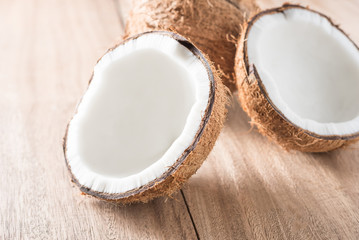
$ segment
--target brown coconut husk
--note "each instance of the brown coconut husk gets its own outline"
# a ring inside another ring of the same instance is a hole
[[[279,13],[291,8],[300,8],[315,12],[328,19],[330,23],[341,31],[350,39],[345,33],[326,16],[322,14],[299,5],[285,4],[282,7],[268,10],[262,12],[253,17],[243,28],[243,33],[240,38],[236,55],[235,66],[235,70],[237,82],[239,100],[243,109],[251,119],[251,124],[256,126],[261,134],[265,135],[270,139],[274,141],[287,150],[297,150],[305,152],[327,152],[350,144],[356,142],[359,138],[359,133],[342,136],[321,136],[303,129],[297,126],[287,119],[281,111],[273,104],[259,75],[254,65],[249,65],[247,53],[247,37],[251,28],[255,22],[263,15]]]
[[[126,36],[131,36],[145,31],[154,30],[167,30],[176,32],[190,40],[192,42],[214,62],[216,69],[223,72],[222,81],[233,92],[236,88],[234,77],[234,61],[236,49],[236,45],[241,29],[241,25],[252,15],[259,10],[254,0],[180,0],[176,1],[170,0],[133,0],[133,8],[128,18],[125,32]]]
[[[119,194],[113,194],[94,191],[85,186],[81,185],[76,177],[72,174],[70,165],[68,163],[66,153],[66,148],[67,130],[64,138],[64,142],[63,146],[64,150],[66,163],[71,175],[72,180],[80,189],[83,193],[104,200],[124,204],[139,202],[147,202],[159,196],[169,196],[175,192],[196,172],[208,155],[214,146],[216,140],[222,128],[226,117],[227,111],[226,107],[229,103],[228,94],[228,90],[221,81],[219,74],[206,56],[201,53],[193,44],[181,36],[170,32],[155,32],[170,36],[191,51],[194,55],[198,57],[206,67],[210,79],[211,89],[208,104],[202,119],[200,127],[193,140],[192,144],[188,147],[177,161],[164,173],[160,177],[145,185],[135,189]],[[144,34],[149,34],[152,32],[147,32],[128,39],[119,44],[121,44],[139,37]],[[109,50],[110,51],[119,45]]]

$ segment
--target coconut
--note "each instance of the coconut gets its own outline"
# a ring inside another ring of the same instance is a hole
[[[87,90],[78,106],[75,114],[68,126],[64,140],[64,152],[67,165],[73,181],[83,193],[102,199],[121,203],[146,202],[158,196],[172,194],[198,169],[213,147],[225,120],[227,99],[227,91],[209,60],[190,42],[181,36],[170,32],[147,32],[128,39],[108,51],[96,64]]]
[[[356,141],[359,135],[359,49],[347,35],[324,14],[296,5],[285,4],[281,7],[262,12],[253,17],[246,26],[239,42],[236,57],[236,74],[239,99],[243,108],[251,118],[253,124],[257,126],[260,132],[276,142],[286,149],[294,149],[307,152],[324,152],[336,149]]]
[[[176,32],[184,36],[195,44],[202,51],[207,54],[214,63],[216,68],[224,73],[222,79],[224,84],[233,92],[236,88],[234,77],[234,62],[237,42],[241,28],[241,24],[258,9],[255,1],[249,0],[236,0],[232,1],[224,0],[180,0],[176,1],[170,0],[135,0],[127,22],[125,33],[128,36],[151,30],[168,30]]]

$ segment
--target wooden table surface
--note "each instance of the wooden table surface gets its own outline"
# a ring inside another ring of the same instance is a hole
[[[127,0],[1,0],[0,5],[0,211],[0,239],[255,239],[359,239],[359,144],[325,154],[306,154],[295,152],[285,152],[250,128],[249,120],[235,100],[229,111],[228,121],[214,149],[198,173],[192,177],[185,187],[171,198],[159,198],[147,204],[136,204],[129,206],[119,206],[83,196],[70,182],[62,151],[62,139],[68,121],[74,112],[75,106],[84,92],[93,67],[97,59],[120,38],[129,7]],[[359,0],[307,0],[299,2],[329,15],[359,44]],[[260,0],[260,6],[264,8],[281,5],[281,0]]]

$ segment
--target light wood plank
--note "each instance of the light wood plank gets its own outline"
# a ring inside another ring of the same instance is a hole
[[[253,130],[251,131],[248,122],[249,120],[235,101],[227,125],[209,158],[195,176],[191,178],[184,192],[201,239],[208,239],[352,239],[356,239],[359,235],[359,188],[357,184],[359,177],[359,157],[358,144],[346,149],[324,154],[316,154],[288,153],[273,144]]]
[[[94,65],[97,59],[118,39],[122,32],[118,19],[115,2],[111,0],[104,1],[98,0],[89,1],[83,0],[5,0],[0,2],[0,47],[1,51],[0,74],[0,213],[0,239],[196,239],[195,233],[181,195],[177,193],[172,200],[159,199],[147,204],[139,204],[126,207],[122,207],[81,196],[80,191],[71,184],[62,153],[62,139],[68,121],[73,113],[77,103],[85,90]]]

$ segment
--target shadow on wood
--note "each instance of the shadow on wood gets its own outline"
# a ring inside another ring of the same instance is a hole
[[[235,236],[251,239],[281,238],[298,239],[310,239],[314,237],[333,239],[340,232],[349,238],[358,235],[358,227],[355,220],[359,217],[354,198],[356,191],[358,194],[358,187],[354,186],[358,170],[358,152],[351,149],[343,149],[328,153],[312,154],[297,152],[287,152],[282,149],[262,136],[254,129],[250,131],[249,119],[237,103],[233,102],[226,126],[209,158],[195,176],[191,178],[188,185],[184,191],[200,236],[205,239],[228,238]],[[352,191],[350,195],[345,189],[349,187]]]

